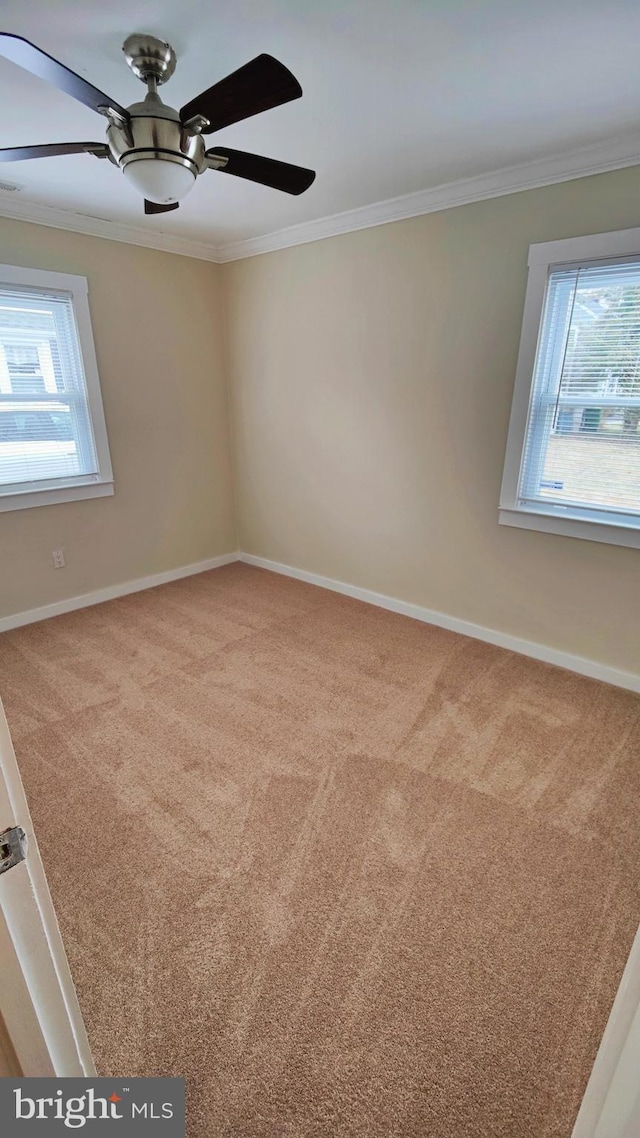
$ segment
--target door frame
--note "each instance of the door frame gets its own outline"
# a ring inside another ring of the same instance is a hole
[[[572,1133],[572,1138],[631,1138],[640,1133],[640,1081],[637,1074],[640,1069],[640,927],[635,937],[609,1017]]]
[[[95,1076],[96,1072],[84,1024],[44,871],[4,711],[0,701],[0,830],[18,825],[25,831],[28,843],[26,859],[0,876],[0,1005],[6,1029],[23,1075]]]

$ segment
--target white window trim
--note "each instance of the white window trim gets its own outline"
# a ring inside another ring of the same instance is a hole
[[[44,485],[6,494],[0,489],[0,512],[112,495],[114,491],[113,476],[90,315],[87,277],[50,271],[6,265],[0,265],[0,283],[65,290],[71,293],[86,384],[89,413],[93,431],[98,469],[98,474],[67,479],[53,479],[50,486]]]
[[[640,228],[623,230],[530,245],[528,263],[529,269],[521,337],[507,443],[499,509],[500,524],[623,546],[640,548],[640,529],[593,516],[585,517],[585,511],[567,509],[566,515],[559,516],[555,510],[545,511],[544,504],[522,507],[518,500],[518,487],[523,456],[527,421],[546,291],[550,268],[558,264],[609,257],[640,255]]]

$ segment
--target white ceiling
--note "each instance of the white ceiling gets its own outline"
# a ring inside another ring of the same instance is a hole
[[[0,178],[21,184],[20,201],[42,204],[220,246],[463,178],[636,133],[640,124],[639,70],[640,6],[636,0],[397,0],[235,0],[215,5],[208,0],[88,0],[3,0],[1,30],[23,35],[127,106],[145,93],[125,64],[120,45],[130,32],[150,32],[172,43],[178,55],[177,72],[160,94],[176,108],[262,51],[273,54],[291,69],[303,86],[303,98],[218,132],[215,141],[317,169],[316,183],[299,199],[214,172],[204,174],[178,212],[159,217],[144,218],[141,201],[114,166],[85,155],[0,165]],[[104,138],[105,123],[99,115],[0,58],[0,146]],[[0,214],[3,200],[19,196],[0,193]]]

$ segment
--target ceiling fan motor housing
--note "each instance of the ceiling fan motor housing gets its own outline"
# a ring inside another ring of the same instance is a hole
[[[164,104],[156,93],[150,92],[142,102],[131,105],[128,109],[130,121],[121,123],[111,118],[106,138],[113,158],[123,171],[132,164],[141,161],[155,161],[175,163],[190,171],[194,179],[208,167],[204,142],[200,134],[189,131],[182,125],[178,112]],[[158,199],[163,205],[178,200],[177,196],[169,194]]]
[[[122,48],[128,65],[136,76],[146,83],[150,78],[154,78],[158,85],[169,80],[174,73],[176,65],[176,56],[172,46],[168,43],[148,34],[136,34],[131,35],[125,40]]]

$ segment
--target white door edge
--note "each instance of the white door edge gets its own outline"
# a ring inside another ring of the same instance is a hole
[[[17,824],[25,830],[29,842],[26,860],[0,876],[0,949],[2,956],[0,975],[0,1003],[8,1032],[24,1075],[91,1076],[96,1074],[85,1028],[45,875],[4,711],[0,703],[0,831]]]
[[[602,1039],[572,1134],[572,1138],[635,1138],[640,1132],[640,1017],[640,928],[634,940]]]

